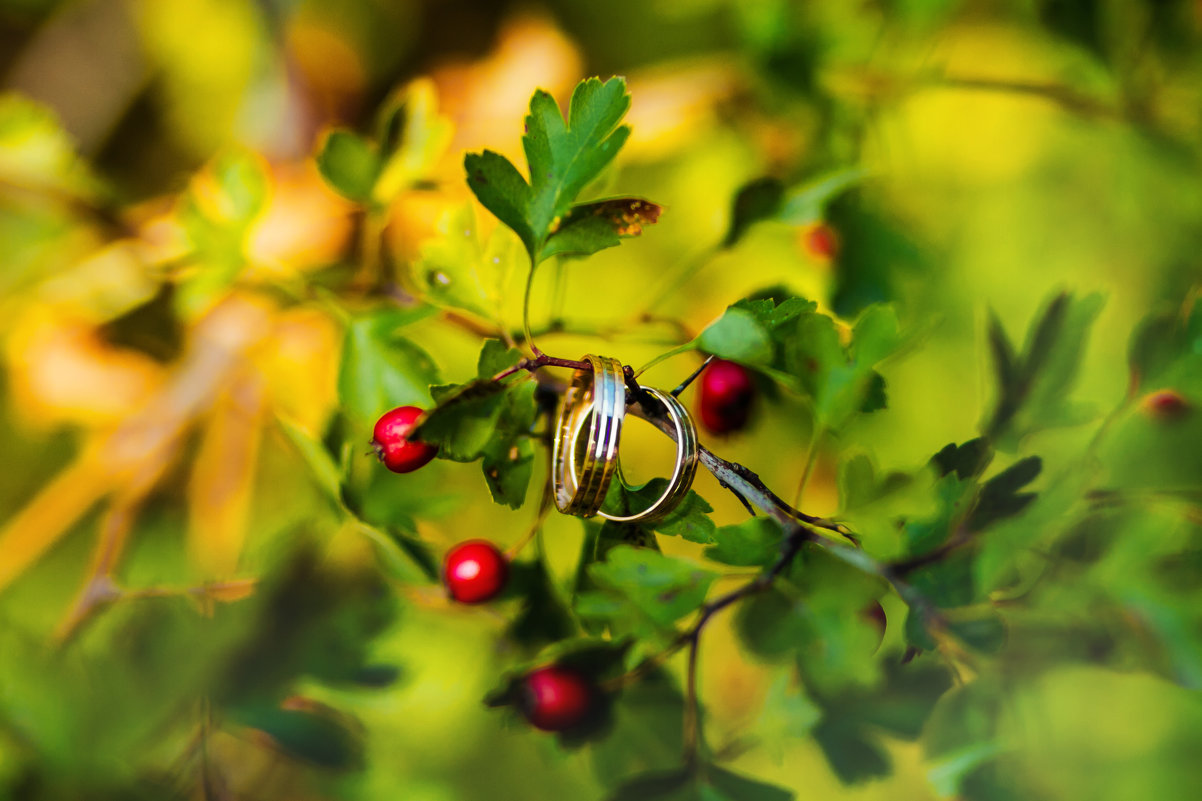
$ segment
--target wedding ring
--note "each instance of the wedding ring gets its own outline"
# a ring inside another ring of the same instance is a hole
[[[615,470],[622,422],[625,412],[625,386],[622,365],[615,359],[587,354],[584,358],[593,370],[577,370],[561,404],[553,447],[552,474],[556,504],[561,512],[584,517],[594,517],[606,495]],[[579,442],[586,420],[589,424],[587,441],[583,445]]]
[[[696,427],[690,415],[680,402],[672,395],[651,387],[644,387],[645,391],[661,404],[674,425],[676,437],[676,458],[672,475],[660,496],[646,509],[630,515],[615,515],[597,509],[596,513],[608,520],[621,523],[649,522],[661,519],[670,514],[684,498],[692,484],[698,464],[699,448]],[[567,453],[566,477],[569,484],[575,481],[578,473],[576,463],[576,450],[573,446]],[[568,443],[574,443],[580,437],[583,419],[571,420],[572,427],[567,433]],[[598,508],[604,497],[603,492],[598,501]],[[586,462],[582,470],[589,469]],[[607,476],[606,485],[610,482]]]

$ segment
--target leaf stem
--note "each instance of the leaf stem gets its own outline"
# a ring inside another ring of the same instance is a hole
[[[794,496],[793,505],[796,507],[801,505],[802,498],[817,459],[820,441],[825,434],[825,429],[819,427],[814,432],[808,444],[803,472]]]
[[[530,306],[533,283],[538,264],[532,255],[530,270],[528,274],[524,292],[523,305],[523,334],[526,342],[536,357],[540,357],[544,355],[535,343],[531,332],[530,319]]]

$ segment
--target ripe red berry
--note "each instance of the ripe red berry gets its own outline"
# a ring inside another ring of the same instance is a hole
[[[505,556],[493,543],[483,540],[469,540],[453,547],[445,556],[443,576],[445,585],[452,599],[461,603],[472,604],[487,601],[499,594],[504,587],[508,572],[508,564]]]
[[[826,261],[833,259],[837,256],[840,244],[837,233],[831,226],[825,223],[817,223],[807,228],[803,234],[803,245],[807,253],[812,257]]]
[[[546,731],[564,731],[579,726],[587,720],[594,707],[595,691],[591,682],[581,674],[569,668],[553,665],[535,669],[523,679],[518,696],[518,707],[533,726]]]
[[[742,430],[747,424],[755,394],[755,386],[749,371],[737,363],[715,359],[705,370],[700,378],[698,409],[702,424],[710,433],[721,434]]]
[[[418,469],[433,459],[438,451],[437,446],[410,440],[406,437],[425,411],[415,406],[403,406],[392,410],[383,415],[374,426],[372,444],[381,462],[390,470],[397,473],[407,473]]]
[[[1181,419],[1191,410],[1190,402],[1178,392],[1171,389],[1162,389],[1150,393],[1143,398],[1140,405],[1145,414],[1157,421],[1171,421]]]

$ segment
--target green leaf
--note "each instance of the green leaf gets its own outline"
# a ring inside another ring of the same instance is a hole
[[[522,258],[519,244],[501,228],[495,228],[487,238],[482,238],[476,212],[472,204],[468,202],[450,209],[441,216],[438,223],[438,235],[423,242],[414,277],[425,298],[436,305],[464,310],[502,325],[502,311],[510,277]]]
[[[569,213],[563,217],[549,238],[542,252],[544,259],[553,255],[587,255],[609,247],[619,245],[621,239],[640,235],[645,225],[656,223],[662,210],[660,206],[644,199],[627,197],[610,199],[574,205]]]
[[[850,721],[836,717],[827,717],[814,730],[814,738],[824,753],[834,773],[845,784],[852,785],[887,776],[891,771],[891,762],[887,754],[875,739],[866,734],[861,727]]]
[[[733,200],[730,225],[722,243],[723,248],[729,248],[736,244],[754,223],[776,216],[781,207],[785,189],[779,179],[764,177],[750,181],[739,189]]]
[[[469,186],[480,202],[502,222],[516,233],[532,257],[542,237],[531,226],[527,217],[527,211],[530,200],[530,187],[515,166],[505,157],[492,151],[486,150],[479,154],[470,153],[465,156],[464,165]]]
[[[483,451],[482,470],[495,502],[505,504],[516,510],[524,503],[533,469],[534,449],[530,434],[537,412],[534,396],[537,385],[528,381],[508,388],[495,434]]]
[[[983,425],[984,434],[1008,449],[1013,449],[1020,438],[1043,429],[1081,424],[1093,416],[1090,411],[1072,403],[1069,398],[1083,359],[1085,344],[1089,331],[1104,302],[1104,297],[1097,293],[1078,299],[1067,293],[1061,293],[1052,298],[1029,328],[1021,357],[1015,357],[1009,350],[1008,341],[999,326],[991,327],[990,337],[999,379],[998,398],[988,423]]]
[[[370,142],[350,131],[340,129],[330,131],[324,139],[316,156],[316,164],[321,175],[334,190],[343,197],[357,203],[366,203],[371,200],[373,190],[382,168],[381,159],[375,148]]]
[[[531,100],[523,144],[530,170],[531,195],[528,218],[541,243],[550,232],[553,221],[567,214],[576,197],[612,160],[629,135],[629,127],[618,125],[631,104],[624,79],[615,77],[603,83],[598,78],[590,78],[577,85],[570,100],[566,126],[555,100],[546,91],[538,90]]]
[[[364,767],[365,761],[365,745],[357,723],[350,717],[313,703],[309,703],[300,708],[264,707],[241,709],[235,717],[239,722],[267,733],[278,747],[291,756],[325,768],[346,770]]]
[[[352,320],[345,330],[338,383],[340,399],[344,409],[360,428],[370,428],[382,413],[402,405],[429,406],[431,397],[428,386],[438,380],[437,368],[430,356],[400,333],[404,327],[427,316],[434,311],[430,306],[409,310],[383,310]]]
[[[282,429],[308,466],[318,484],[327,494],[331,501],[338,503],[341,497],[342,474],[329,453],[322,444],[311,437],[299,427],[281,415],[277,419]]]
[[[883,380],[874,367],[898,348],[900,340],[896,315],[890,306],[872,306],[865,310],[853,327],[851,343],[845,348],[840,341],[834,320],[828,316],[808,311],[797,314],[796,319],[780,336],[784,369],[795,376],[801,388],[812,398],[815,417],[820,428],[836,432],[858,413],[883,407],[885,398]]]
[[[651,774],[634,779],[621,786],[607,801],[789,801],[794,798],[793,793],[783,788],[757,781],[712,765],[702,765],[695,769],[682,769]]]
[[[578,611],[583,616],[608,617],[619,633],[629,633],[638,636],[655,636],[670,630],[675,621],[699,608],[703,603],[715,574],[686,561],[669,557],[649,549],[620,545],[610,550],[606,561],[589,567],[589,576],[600,590],[604,598],[597,598],[595,593],[582,593]],[[599,602],[606,600],[620,602],[618,606]],[[603,607],[606,611],[605,616],[598,613]]]
[[[863,190],[843,193],[828,204],[826,219],[839,235],[840,246],[835,265],[835,280],[829,304],[835,313],[844,318],[851,318],[873,304],[887,303],[896,299],[901,279],[920,277],[925,281],[930,273],[928,257],[910,236],[909,229],[901,224],[888,209],[868,197]]]
[[[779,761],[784,758],[786,744],[808,737],[823,715],[823,709],[807,696],[800,687],[793,687],[789,676],[793,671],[778,671],[766,692],[761,712],[756,721],[754,731],[760,742]]]
[[[432,177],[453,136],[453,125],[447,117],[438,113],[436,88],[431,80],[420,79],[411,83],[382,106],[376,120],[376,136],[381,156],[382,164],[372,193],[374,200],[382,206],[386,205],[405,189]]]
[[[87,197],[96,195],[99,185],[84,161],[76,153],[75,145],[52,110],[15,93],[2,93],[0,97],[0,179],[18,186],[54,188],[72,195]]]
[[[751,312],[741,308],[731,307],[716,321],[706,328],[698,338],[699,347],[704,351],[724,359],[755,365],[770,365],[774,356],[774,348],[770,334]]]
[[[943,477],[954,471],[960,479],[964,480],[979,477],[992,460],[994,453],[987,440],[981,436],[967,441],[959,446],[951,442],[930,459]]]
[[[599,217],[583,217],[561,225],[548,239],[541,252],[542,259],[557,255],[586,256],[620,244],[620,238],[610,223]]]
[[[780,549],[783,538],[783,532],[779,524],[769,517],[754,517],[740,524],[725,526],[717,530],[714,539],[717,544],[705,549],[704,554],[710,560],[734,566],[759,567],[767,567],[776,562],[780,555]]]
[[[614,699],[611,710],[612,725],[607,733],[590,747],[593,772],[602,787],[613,788],[643,773],[672,770],[679,766],[683,747],[683,721],[685,700],[676,680],[661,668],[648,673],[626,688]],[[617,663],[617,673],[621,673],[624,665]]]
[[[811,179],[788,191],[785,196],[778,216],[782,221],[796,225],[812,224],[824,218],[826,206],[838,195],[863,180],[868,173],[862,167],[850,167],[830,171]]]
[[[642,226],[614,225],[611,208],[592,204],[572,215],[577,196],[612,161],[630,133],[628,127],[619,124],[631,104],[624,79],[615,77],[603,83],[595,77],[581,82],[573,92],[566,121],[555,101],[546,91],[537,90],[531,100],[523,144],[529,170],[529,183],[509,160],[491,151],[467,155],[464,161],[470,187],[483,205],[516,233],[526,247],[533,266],[553,254],[586,254],[616,244],[617,236],[638,234]]]
[[[497,339],[486,339],[482,348],[477,363],[477,378],[482,379],[490,379],[494,376],[516,365],[524,357],[519,349],[508,346],[504,343]]]
[[[510,574],[503,594],[503,598],[521,598],[521,608],[507,628],[507,636],[520,645],[528,647],[553,643],[552,647],[539,653],[540,663],[558,662],[584,668],[585,675],[593,675],[591,671],[604,664],[604,660],[609,651],[621,647],[614,643],[583,639],[564,641],[578,632],[578,627],[564,602],[562,594],[554,584],[556,579],[548,573],[544,561],[536,559],[532,561],[513,561],[510,565]],[[588,666],[583,666],[565,657],[569,649],[579,649],[592,660]],[[528,669],[537,665],[531,664],[522,669],[514,671],[512,678],[519,680]],[[508,698],[503,703],[512,703],[514,699]],[[509,692],[518,690],[515,683]]]
[[[1042,460],[1037,456],[1031,456],[1016,462],[990,479],[982,487],[967,525],[971,531],[979,531],[995,521],[1018,514],[1036,497],[1033,493],[1019,493],[1020,489],[1035,479],[1042,469]]]
[[[714,510],[703,498],[691,489],[674,510],[663,518],[642,524],[643,527],[668,536],[678,536],[688,541],[706,544],[713,542],[716,526],[708,515]],[[667,485],[667,479],[657,478],[640,487],[627,487],[618,482],[612,482],[605,503],[601,506],[607,512],[626,516],[647,508],[661,496]]]
[[[891,306],[875,305],[866,309],[857,320],[853,329],[849,353],[851,360],[856,364],[865,368],[878,364],[896,350],[900,344],[899,326],[895,309]]]
[[[462,385],[443,385],[429,388],[437,403],[410,433],[411,437],[440,447],[439,456],[456,461],[470,462],[481,456],[497,431],[499,419],[505,404],[505,385],[499,382],[478,379]]]

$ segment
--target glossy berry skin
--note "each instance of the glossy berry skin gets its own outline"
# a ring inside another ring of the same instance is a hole
[[[418,406],[402,406],[388,412],[379,419],[374,426],[372,444],[381,462],[390,470],[397,473],[407,473],[419,469],[433,459],[438,453],[438,446],[408,440],[407,435],[425,411]]]
[[[482,603],[496,597],[504,588],[508,572],[508,563],[503,553],[493,543],[483,540],[469,540],[454,546],[447,554],[444,561],[443,580],[451,598],[458,602],[468,604]]]
[[[756,392],[750,372],[738,363],[715,359],[705,370],[700,377],[698,408],[700,420],[705,429],[714,434],[725,434],[742,430],[747,424]]]
[[[1162,389],[1150,393],[1141,400],[1140,405],[1145,414],[1155,420],[1166,422],[1178,420],[1187,415],[1191,408],[1190,402],[1178,392],[1171,389]]]
[[[839,239],[835,231],[830,225],[823,223],[818,223],[806,229],[803,235],[803,242],[806,252],[812,257],[826,261],[832,260],[837,256],[839,248]]]
[[[559,732],[575,728],[585,722],[593,710],[595,690],[591,682],[575,670],[557,665],[551,665],[534,670],[523,679],[519,690],[518,703],[519,709],[533,726],[545,731]]]

